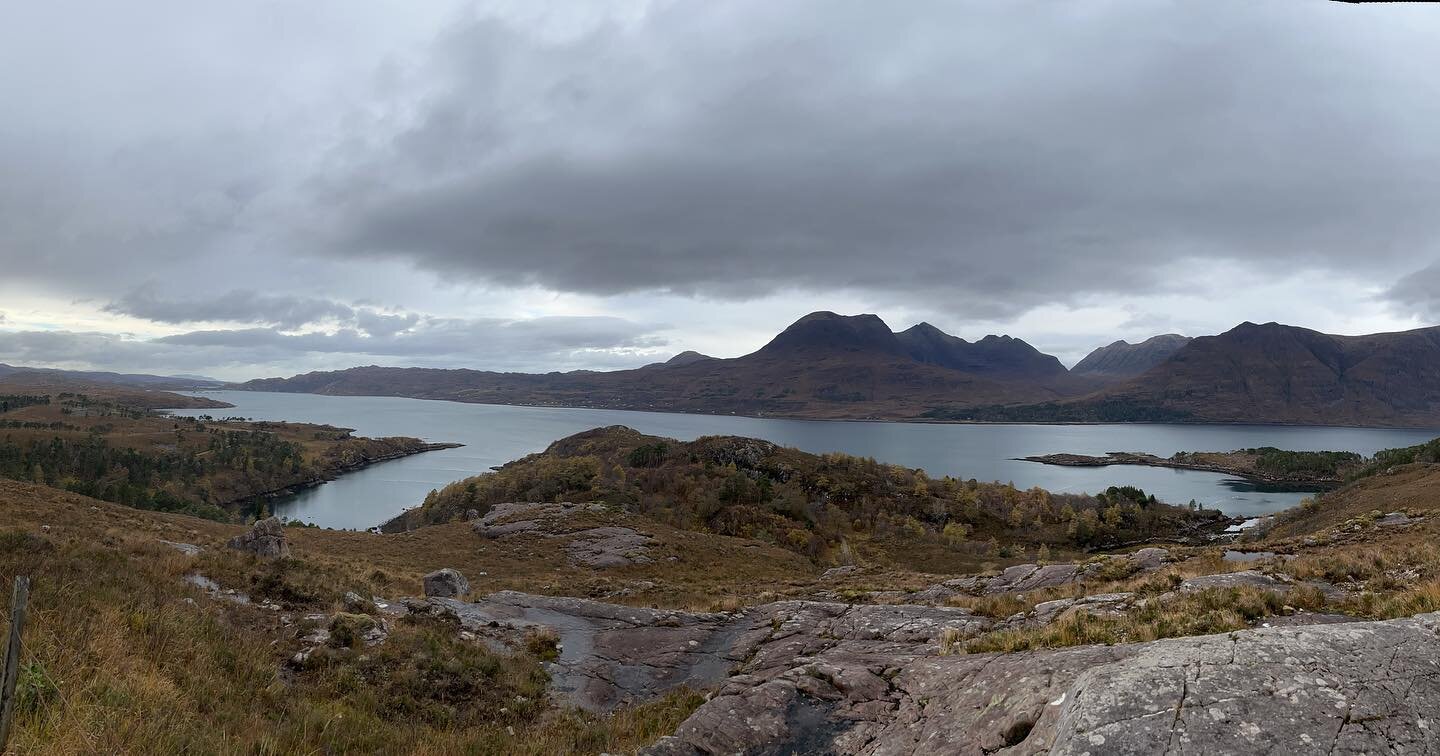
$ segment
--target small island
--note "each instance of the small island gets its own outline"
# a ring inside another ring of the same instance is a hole
[[[1140,452],[1110,452],[1103,456],[1063,453],[1024,457],[1023,461],[1071,467],[1093,467],[1115,465],[1140,465],[1222,473],[1265,484],[1297,484],[1327,487],[1338,486],[1365,461],[1361,455],[1351,452],[1282,450],[1274,447],[1260,447],[1224,452],[1179,452],[1167,458]]]

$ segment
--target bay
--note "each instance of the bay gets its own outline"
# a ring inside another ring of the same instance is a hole
[[[1059,425],[1005,424],[946,424],[799,420],[607,410],[487,405],[388,397],[343,397],[301,394],[210,390],[199,394],[237,405],[225,410],[177,410],[174,414],[228,416],[329,424],[349,428],[364,436],[415,436],[431,442],[459,442],[465,447],[425,453],[372,466],[271,504],[274,513],[326,527],[360,529],[371,527],[422,501],[428,491],[544,448],[556,439],[598,426],[625,425],[645,433],[686,440],[705,435],[751,436],[812,452],[842,452],[923,469],[931,475],[1011,482],[1022,488],[1037,486],[1056,492],[1098,492],[1112,485],[1135,485],[1171,503],[1198,502],[1236,516],[1263,514],[1296,505],[1306,492],[1261,490],[1248,482],[1213,473],[1142,467],[1066,468],[1021,461],[1015,458],[1063,452],[1097,455],[1112,451],[1136,451],[1168,456],[1178,451],[1222,451],[1261,446],[1298,450],[1352,451],[1368,455],[1380,449],[1412,445],[1440,436],[1440,430],[1234,425],[1135,424]]]

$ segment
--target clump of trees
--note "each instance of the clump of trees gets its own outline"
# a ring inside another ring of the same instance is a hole
[[[1346,470],[1354,467],[1363,461],[1363,456],[1352,452],[1320,451],[1290,451],[1267,446],[1243,450],[1257,456],[1256,467],[1259,471],[1273,474],[1290,476],[1307,475],[1330,477],[1339,477]]]
[[[30,406],[43,405],[50,405],[50,399],[49,395],[31,395],[11,394],[9,395],[0,395],[0,414]]]
[[[1419,463],[1440,463],[1440,438],[1414,446],[1382,450],[1378,452],[1365,464],[1352,472],[1350,476],[1352,480],[1375,475],[1397,466]]]
[[[265,432],[209,429],[206,447],[198,451],[149,449],[143,450],[115,445],[97,433],[75,439],[59,436],[43,439],[18,440],[8,436],[0,441],[0,476],[59,488],[87,496],[143,509],[183,513],[223,521],[232,519],[210,485],[218,479],[242,480],[254,490],[265,491],[267,486],[279,488],[305,470],[301,446]]]
[[[589,431],[557,442],[548,450],[430,493],[418,514],[422,522],[441,522],[506,501],[599,501],[679,527],[764,540],[816,558],[829,557],[853,534],[904,541],[921,541],[958,548],[976,546],[993,550],[990,541],[1075,548],[1103,547],[1155,538],[1173,537],[1222,517],[1218,512],[1166,505],[1135,487],[1111,488],[1095,496],[1053,493],[1037,488],[1022,490],[1010,484],[929,476],[924,471],[844,454],[814,455],[752,439],[710,436],[685,443],[645,436],[625,427]]]

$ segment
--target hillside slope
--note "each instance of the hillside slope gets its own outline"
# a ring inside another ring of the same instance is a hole
[[[1194,339],[1164,362],[1130,382],[1105,390],[1105,397],[1182,412],[1207,421],[1418,426],[1440,426],[1440,327],[1360,336],[1338,336],[1276,323],[1260,325],[1246,322],[1221,335]]]

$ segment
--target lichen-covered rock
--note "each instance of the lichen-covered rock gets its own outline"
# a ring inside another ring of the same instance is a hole
[[[450,568],[444,568],[428,574],[423,577],[423,586],[424,594],[428,597],[440,597],[451,598],[467,595],[470,591],[470,586],[467,579],[459,572]]]
[[[255,522],[250,530],[229,540],[226,545],[230,548],[248,552],[264,558],[281,558],[289,556],[289,548],[283,523],[277,517],[272,517]]]

